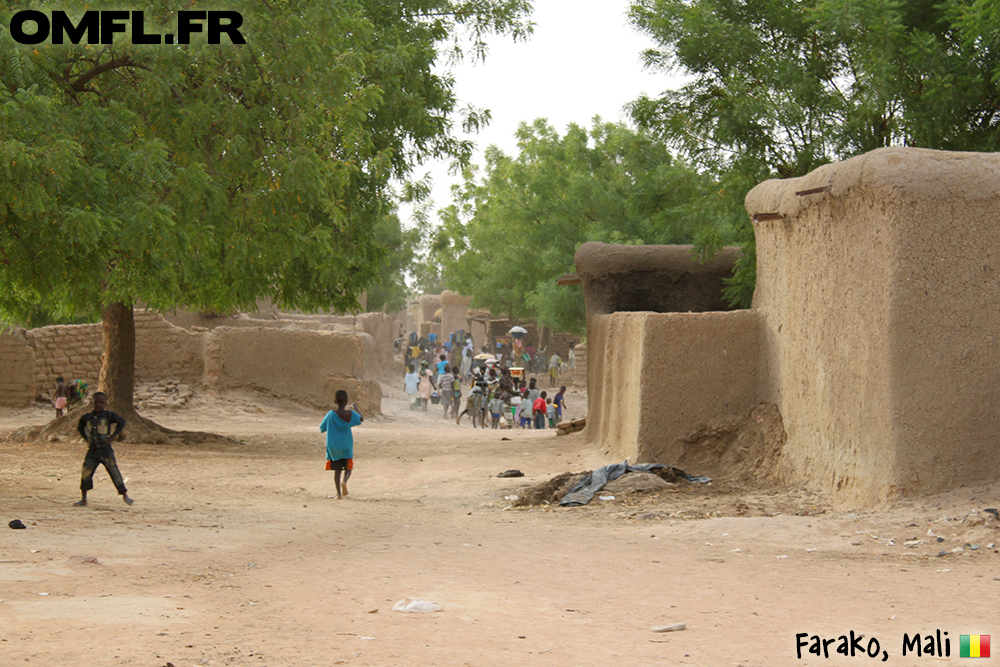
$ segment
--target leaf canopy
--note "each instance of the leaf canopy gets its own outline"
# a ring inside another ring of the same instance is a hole
[[[0,283],[0,316],[9,321],[24,321],[39,308],[66,317],[96,313],[107,303],[141,301],[156,309],[187,307],[220,311],[252,307],[263,296],[283,307],[344,310],[354,307],[359,293],[378,282],[386,263],[395,207],[389,181],[405,178],[416,163],[430,155],[468,160],[472,145],[453,136],[451,118],[456,106],[452,80],[431,67],[470,42],[475,53],[489,31],[523,37],[530,31],[528,0],[382,2],[378,0],[280,0],[276,2],[233,2],[228,8],[242,12],[245,46],[196,38],[189,45],[135,45],[127,33],[111,44],[19,45],[6,30],[0,31]],[[170,2],[133,2],[133,9],[144,11],[146,32],[170,32],[177,16]],[[67,0],[56,5],[32,4],[31,8],[65,10],[77,22],[90,3]],[[5,27],[20,4],[1,2],[0,19]],[[207,6],[193,1],[187,9]]]
[[[555,287],[556,278],[574,270],[574,255],[580,244],[589,241],[635,244],[691,243],[701,234],[721,240],[727,233],[714,227],[712,212],[690,205],[703,199],[712,182],[673,158],[663,143],[623,125],[594,119],[590,130],[571,123],[562,136],[543,119],[521,125],[517,134],[519,154],[511,158],[492,146],[487,151],[485,173],[480,181],[474,170],[466,170],[464,183],[453,192],[454,203],[442,211],[442,226],[432,244],[432,256],[441,264],[447,286],[473,298],[473,305],[514,318],[537,318],[541,324],[563,331],[582,331],[585,318],[582,291],[577,287]]]

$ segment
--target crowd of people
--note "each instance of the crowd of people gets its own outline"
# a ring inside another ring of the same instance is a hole
[[[463,416],[470,415],[474,426],[486,427],[487,418],[493,429],[503,426],[538,429],[555,428],[562,419],[566,398],[566,387],[562,386],[552,395],[540,389],[536,378],[525,381],[527,372],[536,372],[539,366],[530,364],[534,360],[543,359],[541,368],[547,371],[551,387],[556,388],[563,363],[557,352],[549,355],[530,346],[501,344],[494,355],[485,345],[478,356],[474,356],[474,345],[470,336],[460,343],[431,341],[411,335],[404,352],[405,370],[403,384],[411,410],[428,411],[430,404],[441,404],[444,418],[454,418],[459,425]]]

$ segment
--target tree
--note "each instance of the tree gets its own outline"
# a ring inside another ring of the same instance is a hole
[[[384,309],[388,312],[397,312],[405,309],[410,293],[405,281],[406,273],[411,272],[417,258],[422,237],[420,227],[404,228],[401,223],[397,214],[393,213],[386,216],[375,226],[376,243],[388,253],[378,280],[367,292],[367,308],[370,312]]]
[[[432,69],[446,47],[458,55],[469,34],[476,53],[488,31],[524,37],[530,29],[527,0],[384,2],[377,0],[286,0],[273,3],[242,3],[244,46],[196,39],[185,45],[137,45],[127,33],[113,44],[19,45],[7,31],[0,34],[0,283],[0,315],[9,322],[23,321],[37,308],[61,317],[100,313],[105,335],[105,354],[99,383],[117,412],[133,413],[134,335],[131,306],[138,300],[157,310],[181,306],[219,311],[253,307],[258,298],[268,297],[280,307],[349,309],[363,290],[375,284],[387,258],[380,227],[392,213],[390,178],[404,179],[414,164],[427,156],[449,156],[468,161],[472,145],[453,138],[451,117],[456,105],[451,78]],[[178,17],[167,2],[132,3],[145,14],[145,32],[171,33]],[[77,23],[87,3],[71,0],[58,4]],[[14,3],[0,3],[0,20],[9,25]]]
[[[948,0],[875,1],[871,0],[763,0],[754,3],[729,0],[634,0],[630,10],[630,21],[658,45],[644,53],[647,67],[680,72],[689,79],[683,87],[654,97],[642,97],[631,105],[631,116],[640,126],[679,150],[691,163],[718,178],[722,186],[713,196],[713,204],[737,229],[745,250],[730,297],[747,305],[752,294],[755,258],[752,229],[743,209],[743,197],[754,184],[767,178],[800,176],[825,163],[889,145],[908,145],[957,150],[996,150],[999,142],[1000,86],[990,75],[999,71],[995,45],[963,35],[958,17],[976,25],[970,4],[985,12],[989,3]]]
[[[474,305],[514,318],[537,318],[541,324],[565,331],[582,331],[585,315],[582,292],[577,287],[556,288],[555,281],[561,274],[574,271],[575,250],[587,240],[626,243],[690,243],[698,234],[724,235],[705,212],[689,206],[688,202],[702,199],[711,183],[675,159],[660,142],[620,124],[607,123],[595,118],[589,131],[571,123],[562,137],[544,119],[521,125],[517,133],[519,155],[511,158],[492,146],[486,152],[486,170],[481,182],[473,169],[466,170],[464,183],[455,190],[453,203],[441,212],[442,226],[432,244],[431,257],[443,266],[446,285],[473,298]]]

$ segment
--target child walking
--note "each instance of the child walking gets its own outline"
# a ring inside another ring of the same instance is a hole
[[[543,390],[534,402],[533,407],[534,424],[533,425],[535,429],[546,429],[547,409],[547,402],[546,404],[547,393]]]
[[[93,411],[83,415],[78,422],[77,431],[88,444],[88,450],[82,467],[81,486],[81,500],[73,504],[77,506],[87,506],[87,494],[93,487],[93,475],[99,465],[104,465],[125,504],[131,505],[134,501],[129,497],[115,458],[112,444],[125,426],[125,420],[116,413],[106,410],[107,396],[104,392],[96,392],[93,396]],[[114,431],[110,430],[114,423]]]
[[[62,376],[57,376],[57,386],[53,398],[57,418],[62,416],[65,409],[66,409],[69,396],[69,390]]]
[[[499,394],[494,394],[489,403],[489,408],[492,424],[492,429],[499,429],[500,417],[501,419],[504,404]]]
[[[320,432],[327,434],[326,439],[327,470],[333,470],[335,474],[335,483],[337,490],[337,499],[341,499],[348,494],[347,484],[353,469],[353,437],[351,429],[365,421],[356,404],[352,404],[353,410],[347,410],[348,393],[344,390],[338,390],[335,395],[337,409],[329,411],[320,424]],[[345,473],[341,484],[341,471]]]

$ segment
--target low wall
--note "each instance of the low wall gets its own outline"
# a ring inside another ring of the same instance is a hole
[[[16,407],[28,406],[38,391],[34,351],[29,342],[24,329],[14,329],[6,332],[0,332],[0,405]]]
[[[350,325],[315,322],[238,320],[238,326],[193,331],[173,325],[154,311],[136,310],[134,314],[136,334],[135,383],[153,383],[168,379],[196,387],[204,385],[218,389],[251,388],[320,408],[331,407],[336,389],[345,388],[366,414],[380,414],[381,390],[377,381],[378,375],[397,371],[392,355],[394,322],[391,316],[375,313],[350,318]],[[0,405],[26,406],[37,396],[52,396],[57,376],[87,381],[93,391],[97,387],[103,351],[101,324],[49,326],[31,330],[16,329],[0,335]],[[356,332],[356,327],[372,333]]]
[[[54,389],[56,377],[61,376],[68,382],[74,379],[81,379],[87,382],[93,390],[97,385],[103,356],[103,338],[100,324],[46,326],[26,331],[26,338],[34,354],[33,365],[37,390],[29,399],[38,394],[50,395]],[[151,382],[169,378],[190,384],[200,384],[203,373],[203,348],[205,333],[194,332],[172,325],[155,312],[136,309],[134,315],[136,338],[136,357],[135,376],[137,382]]]
[[[570,348],[579,344],[582,339],[580,335],[558,332],[553,332],[550,335],[546,348],[549,355],[553,353],[558,353],[565,363],[568,359],[568,354]]]
[[[60,325],[43,327],[29,330],[25,333],[34,353],[37,390],[44,395],[50,395],[55,389],[56,377],[61,376],[68,382],[75,379],[82,379],[92,386],[96,387],[101,366],[101,359],[103,352],[103,338],[100,324],[86,324],[82,325]]]
[[[588,339],[589,405],[586,429],[588,440],[608,449],[615,457],[640,462],[678,463],[697,454],[694,434],[739,421],[758,401],[759,317],[751,311],[694,313],[664,313],[632,312],[601,315],[591,319],[591,333]]]
[[[205,380],[207,386],[220,390],[240,387],[262,391],[322,409],[335,405],[334,394],[339,389],[346,389],[351,401],[357,401],[364,414],[381,414],[381,387],[366,373],[366,361],[375,358],[375,344],[373,338],[366,334],[343,334],[320,330],[294,331],[267,327],[253,328],[218,327],[212,332],[207,341],[205,351]]]
[[[155,311],[136,310],[134,314],[136,333],[136,359],[135,376],[136,382],[154,382],[165,379],[173,379],[186,384],[197,385],[201,383],[204,373],[204,347],[206,334],[202,332],[193,332],[171,324]]]

